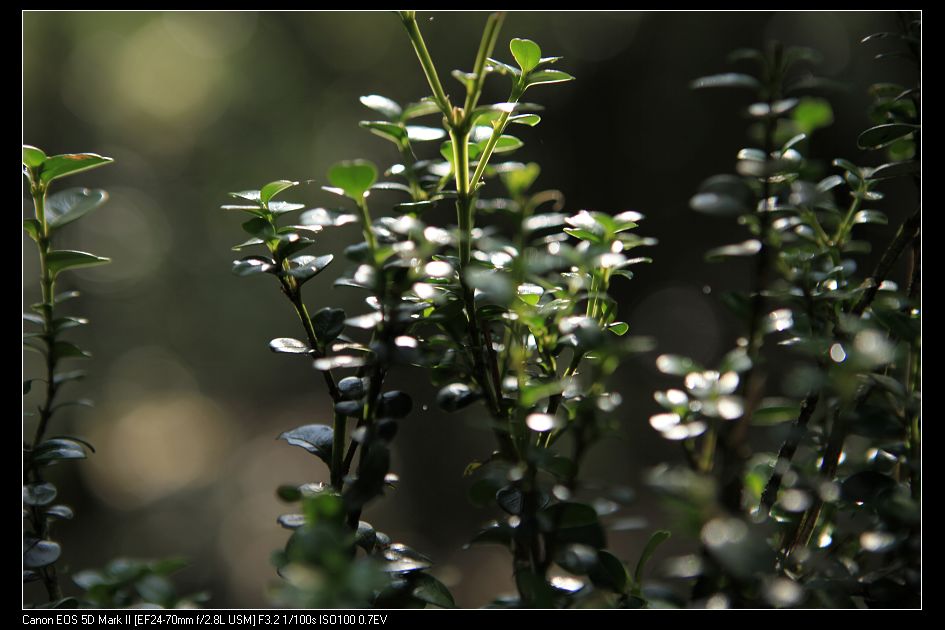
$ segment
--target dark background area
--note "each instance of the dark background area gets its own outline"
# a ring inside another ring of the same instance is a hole
[[[50,476],[77,517],[57,529],[68,571],[101,566],[114,556],[188,556],[193,562],[179,577],[184,592],[209,589],[214,607],[264,607],[266,586],[277,580],[268,556],[288,538],[275,519],[286,510],[273,493],[278,484],[328,479],[320,461],[273,438],[295,425],[328,420],[329,400],[304,363],[268,351],[269,338],[301,335],[293,313],[273,282],[232,276],[230,246],[242,239],[238,216],[219,210],[229,191],[257,188],[275,179],[317,180],[285,197],[316,206],[336,203],[319,188],[334,161],[362,157],[386,166],[397,160],[391,145],[357,127],[357,121],[376,117],[356,99],[371,92],[409,103],[427,94],[421,70],[397,17],[390,13],[273,13],[27,12],[23,14],[23,141],[51,153],[90,151],[116,158],[116,164],[62,181],[60,187],[102,187],[112,195],[105,207],[63,231],[58,245],[109,256],[114,264],[70,274],[59,288],[80,287],[84,296],[63,308],[93,321],[72,337],[95,354],[87,380],[70,388],[96,401],[95,409],[64,413],[53,433],[73,432],[91,439],[99,451],[84,463],[60,465]],[[732,69],[725,57],[734,47],[760,47],[768,39],[817,48],[825,56],[819,74],[844,82],[849,89],[829,95],[836,122],[815,136],[810,153],[827,167],[835,156],[874,166],[879,156],[856,149],[856,137],[869,123],[867,86],[875,81],[916,81],[905,60],[873,61],[884,45],[858,44],[866,34],[898,28],[895,14],[862,12],[564,13],[511,12],[495,55],[511,62],[507,44],[511,37],[534,38],[577,81],[529,90],[528,99],[545,105],[540,126],[518,133],[526,145],[513,158],[542,164],[538,186],[563,190],[568,210],[639,211],[647,216],[638,232],[661,241],[647,253],[656,261],[614,287],[632,334],[654,336],[658,350],[624,364],[615,378],[623,399],[620,437],[599,444],[589,458],[585,476],[637,489],[638,503],[616,517],[642,518],[638,528],[611,534],[611,544],[620,558],[633,563],[651,530],[673,525],[642,481],[647,468],[681,454],[649,427],[646,419],[658,409],[651,392],[671,383],[653,367],[657,353],[683,353],[712,366],[734,343],[739,326],[715,298],[719,292],[749,287],[749,265],[703,263],[706,249],[747,239],[743,227],[691,212],[687,201],[707,176],[733,170],[736,151],[750,144],[742,111],[751,102],[748,93],[689,90],[695,77]],[[501,547],[461,547],[493,513],[469,505],[463,469],[492,450],[492,435],[476,426],[478,407],[450,416],[437,411],[425,375],[416,369],[390,379],[414,395],[415,409],[395,440],[394,470],[402,476],[399,488],[371,507],[365,517],[384,531],[431,556],[462,607],[478,607],[512,584],[510,558]],[[422,13],[421,27],[448,92],[460,94],[449,70],[471,68],[485,13]],[[361,313],[357,293],[330,287],[346,264],[341,249],[359,238],[357,226],[347,226],[322,239],[318,252],[336,254],[336,264],[306,287],[309,309],[330,305]],[[868,271],[912,205],[913,192],[885,187],[890,199],[909,199],[909,206],[876,205],[890,216],[890,227],[862,227],[860,236],[874,242],[874,253],[856,259]],[[36,301],[38,267],[32,242],[23,237],[24,306]],[[692,548],[694,542],[677,535],[658,553],[657,561]],[[484,99],[505,100],[507,81],[489,79]],[[455,220],[446,206],[425,219],[442,226]],[[776,448],[776,436],[759,429],[754,437],[761,448]],[[26,375],[39,369],[32,354],[23,359]],[[373,201],[375,217],[386,213],[380,201]],[[24,188],[24,217],[33,212]]]

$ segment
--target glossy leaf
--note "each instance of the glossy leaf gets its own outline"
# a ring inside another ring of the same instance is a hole
[[[468,406],[480,398],[480,394],[463,383],[452,383],[442,388],[437,395],[437,404],[444,410],[450,412],[457,411]]]
[[[744,242],[715,248],[708,251],[705,256],[707,261],[717,261],[729,257],[753,256],[761,251],[761,242],[755,239],[751,239]]]
[[[400,119],[403,112],[401,106],[394,101],[386,97],[377,94],[373,95],[361,96],[359,100],[365,106],[381,114],[390,120],[395,121]]]
[[[57,228],[76,220],[103,204],[108,198],[108,194],[103,190],[92,190],[85,188],[76,188],[62,191],[49,196],[46,201],[45,208],[47,221],[50,226]]]
[[[279,180],[267,184],[260,189],[259,198],[260,202],[264,205],[268,205],[272,198],[281,192],[287,189],[298,185],[299,182],[284,180]]]
[[[270,349],[274,352],[278,353],[301,354],[308,354],[313,350],[307,346],[304,342],[291,338],[277,338],[270,341]]]
[[[245,277],[255,275],[262,273],[274,273],[277,268],[272,260],[261,256],[250,256],[233,262],[232,271],[236,276]]]
[[[343,331],[346,318],[345,311],[342,309],[328,307],[321,309],[312,316],[311,321],[316,333],[318,340],[322,343],[326,343],[335,339]]]
[[[46,464],[62,460],[86,459],[87,455],[84,445],[74,440],[65,438],[53,438],[45,441],[34,450],[32,456],[32,462],[39,464]]]
[[[394,123],[382,121],[362,121],[359,124],[362,128],[366,128],[376,135],[393,142],[399,146],[408,137],[406,129],[401,125]]]
[[[41,568],[54,563],[58,560],[61,554],[61,548],[59,544],[48,540],[40,540],[33,537],[25,537],[23,543],[24,548],[23,559],[23,567],[32,569]]]
[[[306,225],[339,227],[350,223],[354,223],[358,221],[357,215],[341,210],[330,210],[322,208],[315,208],[306,211],[301,214],[299,218],[301,224]]]
[[[526,83],[529,87],[534,85],[560,83],[574,80],[575,77],[565,72],[554,70],[542,70],[536,72],[530,73],[526,79]]]
[[[442,608],[455,608],[456,604],[450,592],[444,584],[429,574],[424,573],[417,576],[413,582],[414,585],[411,594],[418,599],[432,605]]]
[[[322,459],[326,464],[330,463],[333,438],[333,427],[321,424],[307,424],[280,434],[279,439],[286,440],[289,444],[300,447]]]
[[[57,495],[57,489],[52,483],[36,483],[23,486],[23,503],[30,506],[42,506],[47,505],[53,501]]]
[[[909,136],[921,128],[917,125],[901,123],[893,123],[875,126],[861,133],[857,141],[858,146],[863,149],[872,149],[885,147],[900,139]]]
[[[34,242],[39,243],[42,232],[41,224],[35,219],[24,219],[23,226],[24,230]]]
[[[515,38],[510,41],[509,47],[512,54],[523,73],[529,73],[538,65],[541,58],[541,50],[537,43],[531,40],[518,38]]]
[[[292,266],[287,273],[298,280],[299,284],[303,284],[323,271],[333,260],[333,255],[328,255],[320,256],[299,256],[292,259]]]
[[[872,170],[869,175],[869,179],[873,180],[877,180],[916,175],[922,171],[919,162],[914,160],[903,161],[884,164]]]
[[[598,550],[595,565],[589,570],[588,576],[596,586],[607,588],[618,593],[625,593],[630,583],[630,578],[625,565],[615,556],[606,550]]]
[[[30,145],[23,145],[22,152],[22,163],[31,168],[35,168],[43,164],[47,156],[41,149]]]
[[[108,164],[114,162],[112,158],[102,156],[92,153],[80,153],[78,154],[65,154],[48,157],[43,163],[40,175],[41,181],[45,184],[62,177]]]
[[[47,256],[47,265],[50,273],[54,277],[63,271],[70,269],[89,267],[101,265],[111,262],[109,258],[101,257],[85,252],[70,250],[53,250]]]
[[[377,178],[377,168],[370,162],[365,160],[341,161],[330,168],[328,175],[328,179],[331,185],[340,189],[348,196],[359,201],[375,182]]]

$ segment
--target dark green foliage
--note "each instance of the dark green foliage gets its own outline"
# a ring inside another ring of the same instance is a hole
[[[62,553],[60,545],[50,539],[54,521],[72,519],[73,511],[65,505],[51,505],[57,494],[56,486],[44,480],[47,467],[63,462],[85,458],[94,449],[86,441],[70,436],[47,437],[50,422],[58,410],[67,405],[90,405],[85,400],[59,401],[59,391],[68,382],[80,379],[85,373],[80,371],[63,371],[62,361],[91,357],[88,352],[63,339],[64,332],[71,328],[87,324],[85,319],[61,314],[59,304],[78,293],[56,295],[54,286],[59,275],[72,269],[109,263],[109,259],[85,252],[54,248],[53,240],[62,228],[102,205],[108,198],[106,191],[75,188],[49,195],[50,183],[59,178],[110,163],[112,159],[89,153],[48,156],[39,148],[23,145],[23,172],[27,178],[35,216],[24,221],[24,229],[37,246],[40,263],[42,300],[23,315],[25,327],[24,348],[43,354],[46,373],[24,381],[24,396],[41,383],[44,395],[35,415],[38,419],[31,438],[23,443],[23,517],[25,522],[23,548],[24,582],[41,580],[45,586],[49,606],[70,607],[77,603],[71,598],[63,598],[57,575],[56,564]]]
[[[556,190],[532,190],[541,170],[537,163],[496,162],[496,156],[522,149],[526,143],[508,133],[510,124],[539,125],[538,106],[520,102],[523,93],[532,86],[573,80],[569,74],[549,68],[561,58],[543,56],[538,43],[515,37],[508,46],[515,65],[492,58],[504,15],[489,16],[472,72],[452,72],[466,90],[462,108],[454,107],[444,92],[412,11],[400,13],[450,137],[440,147],[441,164],[434,161],[425,167],[435,195],[453,180],[459,242],[441,236],[442,247],[412,289],[414,299],[425,305],[416,335],[431,355],[427,360],[433,382],[441,387],[436,403],[452,413],[480,403],[486,426],[495,436],[497,450],[484,462],[475,462],[466,469],[474,478],[469,497],[478,506],[494,505],[503,516],[473,537],[472,543],[496,543],[509,548],[519,594],[514,600],[497,600],[495,606],[560,607],[626,604],[630,580],[621,562],[606,551],[606,530],[592,504],[570,498],[580,492],[578,477],[581,463],[594,442],[613,430],[620,397],[606,388],[607,379],[627,355],[649,348],[649,341],[629,335],[630,325],[617,320],[617,304],[607,293],[614,277],[632,277],[629,267],[650,259],[633,255],[632,249],[656,242],[633,232],[644,217],[635,211],[618,214],[586,211],[563,213],[563,195]],[[479,106],[483,82],[491,73],[511,78],[510,94],[505,102]],[[560,577],[561,569],[591,577],[582,580]],[[513,225],[511,231],[493,228],[491,219]]]
[[[539,106],[519,101],[526,90],[536,85],[569,81],[574,77],[549,67],[560,58],[544,56],[535,41],[514,38],[508,47],[516,66],[492,58],[504,14],[490,15],[472,72],[453,72],[466,91],[463,108],[453,108],[442,87],[412,12],[400,14],[430,84],[431,95],[407,107],[379,94],[362,97],[361,103],[386,120],[364,120],[360,126],[394,145],[399,162],[382,171],[393,180],[378,181],[380,169],[362,159],[339,162],[328,171],[326,191],[348,199],[346,208],[332,211],[273,200],[297,183],[285,180],[235,194],[241,205],[224,207],[252,215],[242,226],[252,238],[234,249],[258,246],[265,251],[234,262],[236,275],[273,275],[294,308],[306,332],[304,339],[277,338],[270,345],[273,351],[308,356],[324,379],[333,403],[333,425],[307,425],[282,433],[282,438],[315,454],[329,466],[330,483],[280,488],[281,498],[302,502],[303,514],[284,515],[279,523],[296,531],[275,562],[286,581],[274,590],[274,599],[287,605],[348,606],[454,606],[448,590],[425,571],[432,562],[400,544],[363,542],[359,520],[363,506],[385,492],[390,483],[390,444],[413,405],[408,393],[382,390],[387,372],[413,365],[428,368],[442,408],[454,412],[482,401],[500,450],[474,473],[484,492],[479,503],[497,505],[509,518],[496,539],[509,546],[519,587],[517,606],[619,604],[628,597],[631,581],[619,560],[605,551],[606,531],[592,504],[567,499],[576,492],[579,466],[591,444],[613,429],[619,398],[603,385],[623,357],[648,347],[647,341],[628,336],[629,325],[616,319],[617,305],[607,293],[613,277],[631,277],[628,267],[650,259],[630,256],[631,249],[656,242],[632,233],[643,216],[633,211],[614,216],[601,212],[562,213],[563,196],[555,190],[532,192],[540,166],[492,159],[523,148],[523,141],[507,132],[510,125],[537,126]],[[368,292],[371,311],[353,315],[325,305],[311,317],[302,299],[302,284],[327,267],[331,258],[301,253],[316,244],[322,230],[358,221],[364,240],[345,249],[352,269],[333,284]],[[550,571],[576,545],[600,551],[600,560],[585,568],[595,575],[576,587],[557,587]],[[449,230],[424,224],[422,212],[448,199],[456,203],[458,226]],[[490,73],[511,78],[511,91],[505,102],[479,105],[483,83]],[[479,208],[484,214],[506,215],[517,227],[508,239],[493,229],[474,229]],[[367,203],[375,190],[401,200],[392,204],[393,216],[372,219]],[[444,115],[443,128],[415,124],[413,120],[436,113]],[[283,216],[302,210],[294,225],[283,225]],[[483,192],[498,186],[505,191],[487,199]],[[354,370],[338,380],[337,370]]]
[[[83,570],[73,575],[73,580],[84,592],[80,607],[95,608],[195,608],[210,598],[206,593],[199,593],[184,597],[178,594],[169,576],[185,567],[187,562],[178,558],[153,561],[119,558],[112,561],[102,570]]]
[[[686,357],[662,355],[656,364],[663,373],[684,377],[680,388],[655,393],[664,411],[649,421],[667,439],[681,442],[689,464],[655,470],[650,483],[673,501],[681,528],[702,539],[702,552],[684,577],[697,577],[692,596],[696,605],[712,602],[735,607],[913,607],[919,605],[919,488],[920,400],[919,209],[906,207],[899,213],[912,215],[898,230],[889,230],[876,247],[887,247],[872,273],[859,272],[857,258],[870,244],[860,241],[860,224],[887,225],[885,213],[865,206],[884,201],[883,186],[892,177],[912,177],[919,184],[918,142],[920,138],[918,89],[880,84],[872,88],[874,126],[860,134],[858,147],[884,151],[889,162],[873,169],[839,157],[828,172],[819,172],[809,160],[809,133],[833,120],[827,101],[804,96],[798,64],[809,64],[818,55],[773,44],[768,51],[737,55],[754,74],[725,74],[694,81],[693,87],[738,86],[757,96],[748,111],[759,146],[738,152],[735,175],[716,175],[705,182],[690,204],[695,211],[738,218],[750,239],[709,251],[709,261],[749,255],[756,264],[750,293],[726,301],[743,321],[745,335],[716,369],[707,370]],[[769,396],[766,375],[772,362],[792,365],[797,399]],[[911,245],[913,257],[908,285],[901,287],[887,279],[894,261]],[[751,453],[750,432],[775,432],[785,439],[779,451]],[[905,16],[902,33],[893,35],[918,62],[919,22]]]

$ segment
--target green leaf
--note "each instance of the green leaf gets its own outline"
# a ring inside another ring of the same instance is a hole
[[[243,259],[239,260],[233,262],[232,271],[235,275],[242,277],[250,276],[262,273],[274,273],[276,268],[272,260],[261,256],[250,256]]]
[[[400,119],[404,121],[439,112],[439,107],[433,99],[428,97],[417,103],[413,103],[406,106],[401,114]]]
[[[57,495],[57,488],[52,484],[47,482],[45,483],[36,483],[23,486],[23,503],[30,506],[42,506],[47,505],[53,501]]]
[[[332,186],[342,189],[346,195],[359,202],[377,179],[377,169],[370,161],[358,160],[340,162],[331,167],[328,174],[328,179]]]
[[[888,218],[883,212],[876,210],[861,210],[854,215],[853,220],[854,224],[869,224],[888,225]]]
[[[400,146],[403,140],[407,138],[407,131],[402,125],[390,122],[380,121],[360,121],[359,126],[367,129],[378,136],[391,141]]]
[[[311,318],[311,322],[320,343],[327,343],[338,337],[344,329],[345,325],[346,315],[344,310],[336,308],[326,307],[318,311]]]
[[[79,154],[65,154],[49,157],[44,161],[40,175],[41,182],[46,184],[61,177],[98,167],[113,162],[112,158],[105,157],[91,153],[81,153]]]
[[[597,563],[588,571],[588,576],[595,585],[600,587],[607,588],[617,593],[624,593],[629,585],[630,581],[626,567],[618,558],[609,552],[604,550],[597,551]]]
[[[533,127],[539,124],[541,118],[536,114],[520,114],[516,115],[510,116],[509,121],[510,123],[523,124]]]
[[[905,161],[888,163],[877,167],[869,173],[869,180],[877,180],[908,176],[917,174],[921,172],[921,166],[917,160],[907,160]]]
[[[268,205],[269,202],[274,196],[287,189],[298,185],[299,182],[284,180],[279,180],[266,184],[260,191],[260,202],[264,205]]]
[[[358,221],[357,215],[341,210],[330,210],[323,208],[316,208],[305,211],[300,215],[299,220],[302,225],[339,227],[350,223],[354,223]]]
[[[305,517],[301,514],[283,514],[278,517],[277,521],[279,525],[286,529],[294,530],[302,527],[305,523]]]
[[[63,438],[53,438],[42,442],[33,452],[32,461],[37,464],[45,464],[61,460],[86,459],[87,455],[84,445],[74,440]]]
[[[47,566],[56,562],[61,554],[61,548],[59,544],[48,540],[40,540],[34,537],[24,537],[23,544],[24,551],[23,562],[25,568],[39,568]]]
[[[365,96],[361,96],[359,100],[365,106],[381,114],[390,120],[395,121],[399,120],[404,112],[399,104],[389,98],[379,95],[369,95]],[[414,112],[414,116],[418,115]]]
[[[516,150],[522,147],[524,143],[519,139],[513,136],[503,134],[498,139],[493,149],[493,153],[497,154],[511,152]],[[477,156],[483,152],[488,141],[486,140],[474,145],[479,147],[479,151],[477,152]],[[470,155],[471,159],[474,156]]]
[[[683,356],[668,354],[663,354],[657,358],[656,363],[658,370],[663,373],[671,375],[684,376],[692,372],[701,370],[701,367],[691,359]]]
[[[523,73],[529,73],[538,65],[541,59],[541,50],[538,44],[531,40],[518,38],[513,38],[510,42],[510,51],[521,69]]]
[[[91,357],[91,354],[81,349],[74,344],[64,341],[57,341],[53,347],[53,353],[55,357],[59,359],[66,358],[87,358]]]
[[[297,279],[300,285],[303,284],[314,277],[326,268],[333,260],[333,255],[316,256],[304,255],[291,259],[293,266],[289,269],[288,274]]]
[[[247,233],[255,237],[268,240],[276,237],[275,229],[270,221],[264,217],[255,217],[241,224],[242,229]]]
[[[515,168],[504,168],[499,171],[501,180],[508,190],[510,195],[514,198],[524,194],[531,186],[540,174],[540,166],[533,162],[526,165],[522,164],[515,164]]]
[[[438,140],[446,136],[446,131],[441,128],[411,125],[406,127],[407,138],[412,142],[424,142]]]
[[[884,147],[891,144],[897,140],[910,135],[921,128],[917,125],[908,124],[902,123],[894,123],[890,124],[885,124],[873,127],[861,133],[857,141],[858,146],[863,149],[874,149]]]
[[[671,533],[666,530],[658,530],[652,534],[645,546],[641,554],[635,569],[633,579],[634,583],[633,588],[634,594],[639,595],[642,591],[642,585],[643,573],[646,564],[655,551],[657,547],[670,537]]]
[[[281,214],[301,209],[306,206],[303,204],[280,201],[269,201],[268,208],[272,214]]]
[[[440,145],[440,153],[452,166],[453,160],[453,145],[451,140],[448,140]],[[468,154],[470,160],[475,160],[481,153],[485,143],[477,144],[470,143],[468,145]]]
[[[57,386],[70,381],[75,381],[83,379],[86,375],[85,370],[75,370],[73,371],[57,373],[54,378],[54,382]]]
[[[510,65],[492,58],[487,58],[488,63],[487,68],[492,72],[503,75],[509,75],[515,79],[521,75],[521,70]]]
[[[565,72],[557,70],[544,70],[531,73],[526,77],[526,86],[530,87],[534,85],[560,83],[574,80],[575,77]]]
[[[46,518],[53,518],[61,520],[71,520],[74,516],[73,510],[65,505],[55,505],[45,510]]]
[[[85,188],[75,188],[59,192],[48,197],[45,206],[46,216],[48,224],[53,227],[60,227],[79,218],[103,204],[108,198],[107,192],[99,189],[92,190]]]
[[[236,198],[250,201],[258,203],[260,202],[260,191],[256,190],[248,190],[244,191],[234,192],[229,193],[230,196]]]
[[[411,594],[418,599],[427,603],[442,608],[456,608],[455,602],[447,587],[438,580],[429,574],[421,573],[414,578],[414,584]]]
[[[313,350],[307,346],[304,342],[291,338],[277,338],[270,341],[269,345],[271,350],[276,353],[303,354],[308,354]]]
[[[441,409],[450,412],[457,411],[471,404],[480,398],[481,396],[478,392],[472,389],[467,384],[456,382],[458,383],[452,383],[440,389],[437,395],[437,403]]]
[[[326,464],[330,464],[333,439],[333,427],[321,424],[310,424],[298,427],[279,435],[278,439],[284,439],[291,445],[298,446],[322,459]]]
[[[792,117],[800,132],[808,135],[817,129],[829,126],[834,120],[833,113],[830,103],[826,99],[818,98],[804,98],[798,104],[792,112]]]
[[[36,168],[43,164],[47,157],[45,153],[36,147],[29,145],[23,145],[22,150],[22,161],[28,168]]]
[[[715,248],[708,251],[705,256],[706,260],[712,262],[716,262],[725,258],[730,257],[752,256],[761,251],[761,242],[755,239],[749,239],[744,242]]]
[[[629,325],[624,322],[615,322],[608,325],[607,328],[609,331],[619,336],[625,335],[629,329]]]
[[[102,265],[110,262],[109,258],[101,257],[85,252],[70,250],[56,250],[49,253],[47,257],[47,266],[52,276],[55,277],[63,271],[70,269]]]
[[[34,242],[39,242],[42,229],[40,223],[35,219],[25,219],[23,225],[24,230]]]
[[[788,399],[772,398],[766,398],[761,401],[758,408],[754,412],[751,418],[752,425],[768,426],[790,421],[792,421],[798,416],[800,409],[800,405],[796,402]]]
[[[691,82],[690,87],[694,89],[721,87],[741,87],[755,89],[760,89],[761,85],[759,81],[750,75],[738,73],[725,73],[702,77]]]
[[[699,193],[692,197],[690,201],[690,207],[694,210],[707,214],[719,216],[733,216],[743,214],[751,211],[755,198],[754,194],[743,178],[724,174],[714,176],[704,181],[700,187]]]

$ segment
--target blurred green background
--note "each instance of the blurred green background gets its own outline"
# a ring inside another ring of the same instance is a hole
[[[214,607],[264,607],[266,589],[276,578],[268,556],[288,538],[275,519],[284,510],[273,491],[281,483],[326,480],[326,470],[314,457],[273,438],[296,425],[327,420],[328,399],[303,364],[267,350],[269,338],[300,335],[294,315],[273,283],[231,276],[232,244],[243,239],[237,216],[218,210],[228,191],[256,188],[274,179],[317,180],[285,199],[317,205],[336,203],[319,188],[330,164],[361,156],[386,167],[397,160],[391,146],[356,125],[375,116],[357,102],[358,95],[378,93],[406,103],[427,94],[420,68],[396,15],[384,12],[175,12],[24,12],[23,17],[23,141],[53,153],[91,151],[116,158],[116,164],[75,177],[63,185],[106,188],[112,198],[100,211],[64,230],[59,245],[110,256],[114,264],[68,275],[59,286],[81,288],[84,296],[63,308],[93,321],[72,337],[95,354],[87,380],[71,388],[96,401],[96,408],[63,414],[53,432],[72,431],[91,440],[99,451],[88,461],[60,466],[50,472],[66,502],[76,507],[76,520],[59,527],[64,566],[73,571],[104,565],[111,557],[187,555],[193,562],[178,578],[185,592],[209,589]],[[825,57],[819,74],[844,82],[849,89],[830,95],[836,122],[815,136],[811,151],[827,165],[834,156],[874,165],[878,157],[856,149],[856,135],[867,126],[868,84],[879,80],[916,81],[905,60],[872,61],[881,47],[858,44],[866,34],[898,28],[893,13],[689,13],[510,13],[507,19],[496,55],[507,62],[510,37],[532,37],[578,81],[530,92],[529,99],[546,105],[541,126],[519,133],[526,145],[514,158],[543,165],[538,184],[564,191],[568,210],[639,211],[648,216],[639,233],[659,239],[652,266],[636,267],[637,278],[615,288],[632,333],[655,336],[659,350],[627,363],[618,373],[623,435],[600,444],[588,460],[586,477],[637,489],[638,503],[618,515],[624,529],[611,535],[611,544],[625,561],[633,562],[652,529],[673,526],[641,481],[646,470],[662,460],[680,461],[680,453],[651,430],[646,419],[657,410],[651,391],[667,384],[652,364],[659,352],[684,353],[712,365],[731,347],[740,330],[714,294],[749,286],[749,266],[704,264],[704,250],[746,238],[733,222],[696,215],[686,202],[706,176],[733,170],[735,152],[746,145],[745,93],[688,90],[693,77],[729,70],[725,55],[734,47],[760,46],[769,38],[817,48]],[[393,450],[400,487],[368,510],[366,519],[437,561],[436,575],[452,588],[461,607],[477,607],[512,586],[510,558],[498,547],[461,548],[491,513],[468,505],[462,473],[467,463],[492,451],[491,435],[474,425],[479,408],[448,416],[439,412],[420,370],[391,378],[414,396],[415,412],[403,422]],[[423,13],[420,25],[449,92],[459,94],[449,70],[471,68],[485,15],[479,12]],[[341,249],[359,238],[357,226],[347,226],[323,240],[319,253],[335,253],[337,266],[307,286],[309,309],[331,304],[361,313],[356,293],[330,286],[346,264]],[[38,297],[36,253],[24,237],[23,261],[24,305]],[[907,204],[879,203],[894,225],[914,207],[912,187],[889,188],[886,194]],[[874,242],[874,253],[857,259],[866,272],[891,237],[892,230],[867,225],[860,234]],[[692,549],[693,541],[677,536],[658,553],[657,560]],[[484,99],[505,100],[506,79],[491,79]],[[754,435],[759,448],[776,448],[777,432]],[[446,206],[425,219],[442,226],[454,219]],[[39,370],[32,355],[23,358],[27,375]],[[32,212],[24,187],[24,217]],[[41,596],[28,585],[27,602]]]

